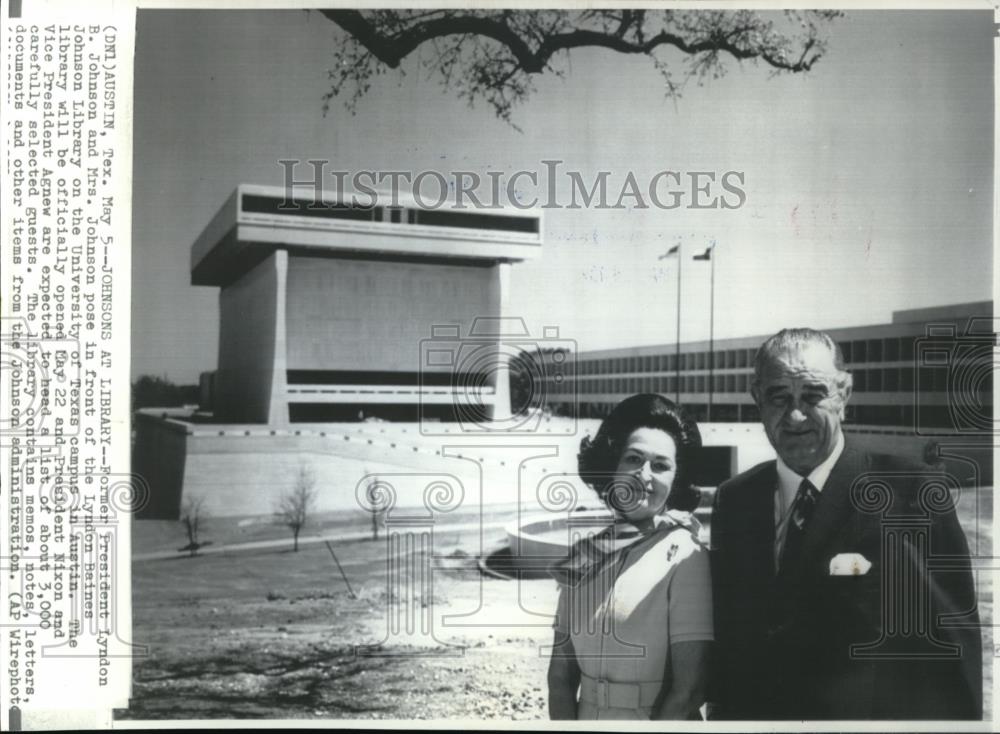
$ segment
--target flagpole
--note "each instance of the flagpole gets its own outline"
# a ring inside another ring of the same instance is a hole
[[[711,422],[712,418],[712,413],[714,382],[714,279],[716,254],[714,251],[715,244],[714,240],[710,252],[711,267],[710,284],[710,323],[709,358],[709,388],[708,397],[707,422]]]
[[[680,361],[681,295],[681,272],[683,259],[682,244],[679,240],[677,244],[665,253],[659,256],[658,260],[664,260],[675,255],[677,256],[677,300],[675,342],[675,402],[680,404],[680,374],[681,370]]]
[[[706,422],[710,422],[712,418],[712,412],[714,392],[714,292],[715,270],[715,251],[716,242],[713,238],[710,245],[701,255],[695,255],[693,260],[710,261],[710,319],[707,398]]]
[[[682,251],[678,248],[677,291],[676,326],[675,335],[676,340],[675,347],[675,403],[680,405],[680,375],[681,371],[680,367],[681,305],[681,265],[683,261]]]

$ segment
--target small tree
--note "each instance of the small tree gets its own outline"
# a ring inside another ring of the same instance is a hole
[[[384,510],[379,509],[375,501],[377,499],[379,491],[379,480],[375,475],[370,476],[366,484],[366,495],[373,503],[373,508],[370,510],[371,518],[372,540],[377,541],[379,537],[379,526],[382,520],[384,514]],[[367,467],[364,472],[368,474]]]
[[[144,375],[138,378],[132,385],[131,391],[132,401],[132,410],[148,407],[176,407],[199,402],[198,385],[176,385],[164,377]]]
[[[280,497],[275,513],[283,524],[290,528],[293,534],[293,551],[298,552],[298,541],[301,530],[306,523],[315,503],[317,493],[315,488],[316,480],[312,469],[306,466],[301,466],[296,475],[293,487]]]
[[[517,415],[527,415],[540,410],[554,412],[554,408],[546,404],[548,396],[546,392],[546,378],[556,373],[553,369],[561,364],[568,364],[571,357],[565,348],[542,348],[536,347],[533,352],[521,351],[510,358],[508,371],[511,409]]]
[[[204,497],[200,496],[190,496],[185,499],[182,507],[180,520],[184,527],[188,540],[188,545],[180,549],[189,551],[190,555],[194,556],[202,545],[199,539],[199,532],[206,513],[203,511]]]

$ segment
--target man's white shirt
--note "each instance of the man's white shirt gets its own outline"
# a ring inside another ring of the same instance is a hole
[[[817,490],[821,492],[833,468],[843,452],[845,443],[843,432],[840,430],[836,444],[831,454],[806,477],[799,475],[786,465],[779,456],[777,460],[778,481],[775,493],[775,538],[774,547],[775,569],[777,570],[790,519],[792,505],[804,478],[808,479]]]

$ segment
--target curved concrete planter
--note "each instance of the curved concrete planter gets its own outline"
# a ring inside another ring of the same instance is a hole
[[[570,514],[550,515],[534,515],[507,526],[507,533],[511,554],[525,566],[537,566],[549,565],[565,557],[571,544],[582,537],[593,535],[608,526],[612,520],[612,515],[607,509],[576,511]]]

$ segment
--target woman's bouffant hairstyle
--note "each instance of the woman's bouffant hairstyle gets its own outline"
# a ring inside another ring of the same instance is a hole
[[[594,438],[586,437],[581,441],[578,457],[578,471],[583,481],[593,488],[603,500],[614,477],[628,438],[636,429],[644,427],[662,430],[673,438],[677,451],[676,476],[666,505],[668,509],[692,511],[698,506],[701,496],[699,489],[692,484],[693,465],[701,445],[701,437],[696,423],[675,403],[657,394],[646,393],[632,396],[619,403],[604,420]]]

